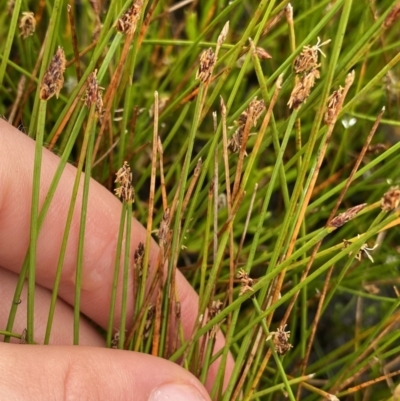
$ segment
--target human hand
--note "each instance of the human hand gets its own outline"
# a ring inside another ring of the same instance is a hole
[[[53,346],[0,344],[0,399],[37,400],[79,399],[90,400],[210,400],[207,391],[193,375],[174,363],[141,353],[106,349],[104,340],[93,326],[88,323],[86,316],[103,328],[107,327],[115,255],[121,209],[121,205],[117,198],[98,183],[92,180],[90,189],[85,242],[84,266],[82,280],[81,309],[82,315],[79,347],[72,346],[72,336],[75,268],[79,232],[80,202],[78,197],[70,233],[50,342]],[[34,152],[35,142],[0,118],[0,291],[2,303],[0,310],[0,327],[5,328],[17,280],[29,243],[30,217]],[[35,304],[35,342],[43,343],[52,288],[76,170],[73,166],[67,164],[38,238]],[[194,290],[178,270],[176,279],[182,311],[181,316],[185,337],[190,336],[197,315],[198,299]],[[40,204],[42,204],[59,161],[57,156],[44,149],[42,167]],[[13,330],[21,334],[26,325],[26,293],[24,289]],[[137,221],[133,219],[131,248],[135,249],[140,241],[144,242],[145,230]],[[218,362],[211,366],[206,388],[211,388],[218,366]],[[150,254],[150,265],[155,266],[158,253],[157,245],[152,243]],[[218,333],[215,350],[220,349],[224,343],[223,335]],[[225,377],[229,376],[234,362],[229,357]],[[133,309],[133,304],[128,302],[128,315]]]

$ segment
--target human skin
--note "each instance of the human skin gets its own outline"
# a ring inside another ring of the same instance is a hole
[[[104,340],[86,318],[90,319],[103,328],[107,328],[112,278],[121,209],[121,204],[115,196],[95,181],[91,180],[89,198],[82,277],[80,347],[72,346],[74,286],[80,215],[80,195],[75,208],[59,291],[59,295],[50,342],[52,346],[8,344],[0,342],[0,399],[35,400],[82,400],[187,400],[210,400],[207,391],[193,375],[174,363],[141,353],[106,349]],[[29,243],[33,167],[35,142],[0,118],[0,291],[2,303],[0,310],[0,327],[5,328],[16,283]],[[74,166],[67,164],[38,238],[37,255],[35,308],[35,342],[43,344],[52,288],[76,170]],[[181,309],[181,318],[186,339],[190,336],[198,310],[198,298],[196,293],[178,270],[176,279]],[[44,149],[41,174],[40,205],[42,205],[59,161],[57,156]],[[24,288],[13,331],[21,333],[26,326],[26,290]],[[140,241],[144,242],[146,230],[133,218],[131,247],[134,251]],[[158,255],[158,246],[152,241],[150,253],[150,269],[154,268]],[[218,366],[217,361],[211,368],[205,388],[211,389]],[[216,351],[224,345],[223,334],[217,333]],[[230,375],[234,362],[229,356],[225,378]],[[133,311],[133,302],[128,302],[128,317]],[[119,307],[116,311],[116,325],[119,320]],[[119,287],[118,300],[122,293]]]

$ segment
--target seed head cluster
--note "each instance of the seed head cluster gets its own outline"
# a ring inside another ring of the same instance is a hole
[[[21,35],[23,39],[25,39],[30,36],[32,36],[35,31],[36,25],[36,20],[33,12],[23,12],[22,15],[19,26],[20,32],[20,37]]]
[[[103,107],[102,92],[99,86],[97,79],[97,69],[89,75],[88,79],[88,83],[85,95],[84,102],[87,107],[90,108],[92,104],[96,104],[96,108],[95,108],[97,115],[101,116],[103,112]]]
[[[318,38],[317,44],[313,46],[304,46],[302,51],[295,60],[294,65],[294,71],[297,76],[297,82],[292,92],[288,102],[289,108],[293,108],[295,109],[301,106],[307,99],[310,94],[312,88],[315,84],[316,79],[320,79],[320,74],[318,68],[320,67],[319,60],[319,53],[325,56],[320,47],[330,42],[330,40],[321,43],[320,39]]]
[[[122,167],[117,171],[116,176],[115,182],[121,185],[115,189],[115,193],[118,197],[124,201],[129,203],[133,203],[135,198],[135,194],[134,189],[132,185],[132,175],[131,170],[129,164],[125,161]]]
[[[254,282],[252,278],[249,277],[249,274],[242,269],[239,269],[238,273],[237,274],[237,278],[239,278],[241,282],[241,289],[239,293],[239,296],[242,295],[247,292],[252,292],[254,291],[252,287]]]
[[[169,235],[170,219],[171,218],[170,213],[170,209],[166,208],[163,215],[158,232],[159,242],[160,240],[160,245],[164,246],[167,244]]]
[[[395,186],[390,188],[390,190],[385,193],[381,199],[381,209],[384,211],[392,211],[398,208],[400,203],[400,190],[398,186]]]
[[[339,228],[352,219],[363,209],[368,205],[365,203],[361,204],[349,209],[346,211],[338,215],[332,219],[329,225],[330,227],[334,227]]]
[[[123,14],[121,18],[118,19],[116,25],[116,29],[120,32],[124,34],[132,34],[135,32],[140,16],[143,4],[141,0],[138,0],[133,2],[132,6]]]
[[[290,331],[285,331],[286,325],[278,328],[276,332],[271,332],[267,339],[268,340],[272,339],[274,346],[276,352],[280,355],[284,355],[294,346],[289,343],[290,333]]]
[[[63,76],[66,66],[66,61],[64,52],[62,48],[58,46],[58,48],[50,63],[50,64],[43,77],[40,90],[40,100],[49,100],[54,94],[58,98],[60,90],[63,86],[64,82],[64,76]]]
[[[248,108],[244,111],[242,113],[237,121],[235,121],[237,128],[232,136],[228,141],[228,149],[233,153],[238,153],[241,147],[243,138],[243,134],[245,126],[249,117],[249,112],[252,107],[253,111],[251,118],[251,125],[255,127],[257,124],[258,120],[266,108],[265,104],[263,100],[258,100],[256,96],[250,103]]]
[[[214,52],[211,47],[202,53],[200,57],[200,61],[199,68],[196,75],[196,79],[197,79],[204,83],[208,83],[210,81],[212,74],[216,61],[216,57]]]

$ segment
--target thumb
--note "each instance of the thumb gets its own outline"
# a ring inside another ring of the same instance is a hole
[[[48,346],[9,344],[1,343],[0,348],[0,399],[11,399],[35,401],[50,400],[111,400],[160,401],[168,400],[181,401],[209,401],[210,399],[205,389],[193,375],[179,366],[166,360],[141,353],[81,346]]]

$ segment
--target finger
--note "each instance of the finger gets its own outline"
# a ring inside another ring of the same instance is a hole
[[[70,305],[58,298],[55,310],[51,333],[48,344],[68,345],[72,344],[73,338],[73,311]],[[51,298],[51,293],[46,289],[38,285],[35,292],[34,314],[35,316],[35,340],[39,343],[43,343],[45,335]],[[3,307],[0,308],[0,328],[6,327],[9,314],[9,308],[3,306],[13,303],[14,291],[19,277],[15,274],[0,267],[0,288],[1,300]],[[80,322],[80,344],[90,346],[104,346],[105,342],[97,329],[90,324],[83,315]],[[18,308],[13,329],[13,333],[21,334],[26,327],[27,322],[26,313],[27,292],[25,284],[20,300],[20,307]],[[19,342],[18,338],[12,338],[11,342]]]
[[[20,271],[29,244],[30,210],[34,153],[34,142],[0,118],[0,157],[2,161],[0,165],[0,181],[2,188],[0,192],[0,265],[14,272]],[[82,312],[105,329],[107,324],[121,208],[121,204],[116,197],[92,179],[90,188],[85,240],[84,264],[82,282],[81,307]],[[67,165],[48,212],[38,240],[36,278],[38,283],[47,288],[52,288],[76,170],[73,166]],[[80,208],[80,196],[78,195],[62,275],[59,294],[67,302],[72,305],[74,300],[74,284],[79,234]],[[198,311],[198,299],[195,292],[179,271],[176,276],[177,288],[182,310],[181,315],[185,338],[190,336]],[[59,161],[58,157],[44,149],[43,154],[40,203],[42,204]],[[136,249],[140,241],[144,241],[145,233],[143,226],[134,219],[132,223],[132,250]],[[158,254],[158,248],[152,240],[150,252],[150,267],[154,268]],[[223,335],[217,333],[216,350],[220,349],[224,343]],[[229,356],[226,375],[232,371],[233,361]],[[133,302],[128,302],[128,317],[133,315]],[[216,363],[211,368],[211,381],[215,374]],[[128,293],[133,294],[133,284],[130,280]]]
[[[89,347],[57,346],[48,347],[44,346],[6,344],[2,343],[0,347],[0,399],[10,399],[35,401],[50,400],[105,400],[164,401],[168,400],[181,401],[204,401],[209,400],[207,393],[195,377],[179,366],[163,359],[134,352]]]

